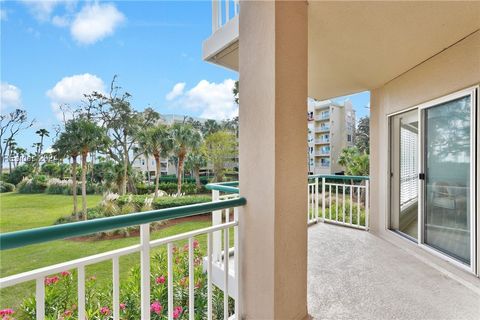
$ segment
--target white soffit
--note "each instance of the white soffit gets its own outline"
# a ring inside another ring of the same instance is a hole
[[[319,99],[324,99],[377,88],[459,41],[480,28],[480,1],[460,2],[324,2],[310,1],[308,10],[309,38],[309,96]]]

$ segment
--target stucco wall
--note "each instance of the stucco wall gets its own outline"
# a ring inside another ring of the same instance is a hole
[[[480,83],[480,31],[469,36],[387,83],[371,92],[371,164],[370,168],[371,184],[371,229],[380,233],[386,233],[386,216],[389,211],[388,204],[389,195],[388,182],[388,161],[389,157],[388,142],[388,122],[387,115],[413,107],[419,104]]]

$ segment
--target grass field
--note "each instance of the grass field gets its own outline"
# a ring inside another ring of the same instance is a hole
[[[111,240],[83,241],[64,240],[34,245],[12,250],[0,251],[0,276],[2,277],[62,262],[135,244],[139,242],[138,236]],[[32,195],[9,193],[0,195],[0,226],[1,232],[8,232],[18,230],[51,225],[59,217],[70,214],[72,210],[72,196],[38,194]],[[33,282],[4,289],[0,292],[0,308],[12,307],[16,309],[23,299],[35,291]],[[151,233],[151,238],[156,239],[209,226],[211,222],[205,221],[193,221],[174,225]],[[111,282],[111,262],[104,262],[86,268],[86,277],[96,275],[99,285],[106,286]],[[134,254],[120,258],[121,279],[125,277],[131,268],[139,263],[139,254]],[[94,206],[100,201],[101,196],[88,196],[88,206]]]

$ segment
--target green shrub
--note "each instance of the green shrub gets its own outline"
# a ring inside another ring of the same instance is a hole
[[[196,183],[186,183],[182,185],[182,193],[187,194],[195,194],[205,192],[206,189],[202,186],[200,189],[196,187]],[[177,182],[160,182],[159,185],[159,189],[169,194],[177,194]],[[155,187],[154,183],[150,185],[142,184],[136,185],[137,193],[141,195],[146,194],[150,194],[154,193]]]
[[[45,192],[49,194],[56,194],[73,195],[73,187],[72,189],[73,184],[71,180],[63,180],[55,178],[48,179],[47,186]],[[86,190],[87,194],[100,194],[105,190],[101,184],[92,184],[91,182],[87,182]],[[81,188],[82,186],[81,181],[77,181],[77,194],[81,195]]]
[[[27,164],[23,164],[16,167],[9,175],[8,182],[13,184],[16,185],[20,183],[23,179],[33,174],[33,168],[31,165]]]
[[[188,205],[207,202],[211,202],[211,197],[206,195],[189,195],[191,196],[169,197],[171,196],[164,197],[160,197],[156,199],[152,202],[152,209],[161,209],[180,206]],[[145,203],[145,202],[148,197],[147,195],[126,195],[120,196],[117,200],[118,206],[122,207],[128,203],[133,203],[137,208],[141,208]]]
[[[138,206],[133,203],[134,202],[131,202],[127,203],[121,207],[121,213],[122,215],[132,213],[138,212]]]
[[[15,185],[12,184],[4,181],[0,181],[0,193],[11,192],[15,190]]]
[[[29,179],[30,178],[25,178],[17,185],[17,189],[19,193],[27,193],[25,194],[34,193],[44,193],[47,187],[47,177],[44,175],[37,175]]]

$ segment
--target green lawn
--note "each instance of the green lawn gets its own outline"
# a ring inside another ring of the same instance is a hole
[[[138,236],[118,239],[78,242],[80,241],[64,240],[34,245],[12,250],[0,251],[0,276],[2,277],[62,262],[135,244],[139,242]],[[69,214],[71,210],[71,196],[38,194],[39,195],[27,195],[11,193],[0,195],[1,231],[5,232],[42,226],[51,225],[58,217]],[[0,293],[0,308],[12,307],[16,309],[23,298],[34,292],[34,283],[28,283],[4,289]],[[156,239],[209,226],[210,222],[204,221],[202,222],[187,222],[171,226],[151,233],[151,238]],[[87,277],[92,275],[96,276],[100,285],[107,286],[111,281],[111,261],[87,267],[86,272]],[[125,278],[131,267],[139,263],[139,254],[133,254],[120,259],[121,279]],[[99,196],[88,196],[89,206],[94,206],[102,198]]]

